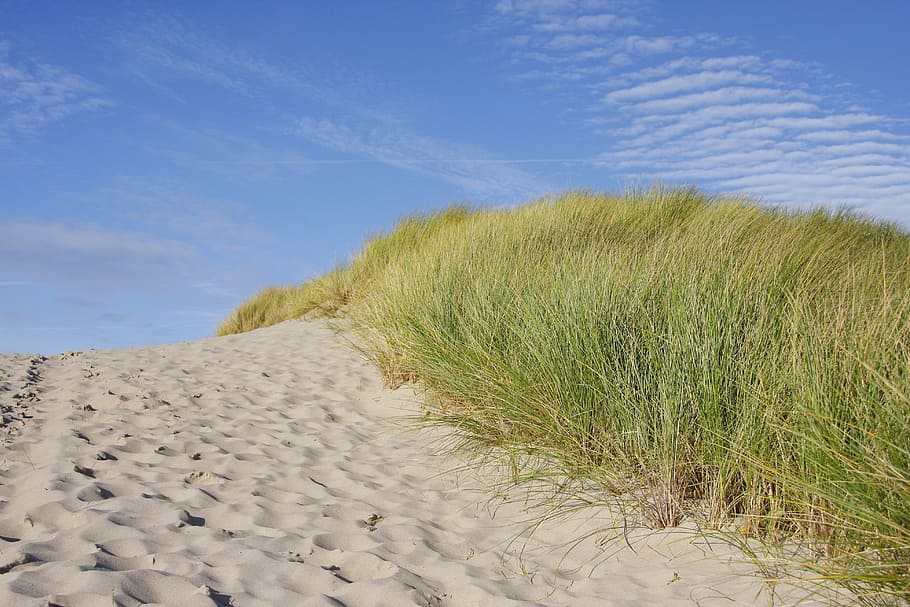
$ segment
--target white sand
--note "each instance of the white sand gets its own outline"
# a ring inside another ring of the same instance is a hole
[[[377,372],[322,323],[293,321],[247,334],[174,345],[48,357],[0,355],[0,398],[6,417],[0,463],[0,606],[260,605],[396,606],[553,605],[765,605],[764,583],[723,546],[710,544],[683,530],[629,536],[634,550],[604,530],[584,540],[566,557],[568,546],[583,535],[611,524],[605,512],[592,509],[544,526],[530,542],[509,543],[540,510],[518,503],[490,504],[475,477],[443,473],[455,463],[433,454],[428,435],[403,431],[391,418],[414,404],[407,390],[386,391]]]

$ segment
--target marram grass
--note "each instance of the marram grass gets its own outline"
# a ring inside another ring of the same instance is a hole
[[[391,384],[419,380],[435,406],[435,420],[451,424],[472,444],[526,455],[635,501],[641,514],[657,526],[672,525],[689,515],[718,526],[736,517],[743,533],[762,538],[799,537],[809,540],[814,556],[807,564],[869,604],[910,603],[910,235],[893,226],[844,213],[775,211],[743,200],[713,200],[691,189],[654,189],[618,197],[573,192],[507,210],[470,210],[462,207],[406,218],[389,234],[373,238],[351,262],[304,285],[264,291],[242,306],[220,327],[219,333],[241,332],[312,312],[349,317]]]

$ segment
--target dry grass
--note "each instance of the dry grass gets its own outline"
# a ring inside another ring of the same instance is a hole
[[[818,551],[809,563],[871,604],[907,602],[910,588],[910,237],[895,227],[842,213],[773,211],[742,200],[711,200],[693,190],[658,189],[614,197],[575,192],[508,211],[456,209],[405,219],[392,233],[372,239],[351,263],[299,287],[267,290],[239,308],[219,332],[246,330],[316,310],[331,314],[345,308],[392,384],[419,378],[437,404],[435,421],[450,424],[471,444],[557,463],[559,473],[588,480],[637,499],[640,510],[655,526],[670,525],[696,513],[716,525],[738,516],[745,532],[765,538],[808,537]]]

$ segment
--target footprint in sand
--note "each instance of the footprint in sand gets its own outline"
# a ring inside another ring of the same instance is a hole
[[[81,490],[76,494],[77,500],[88,503],[109,499],[115,496],[113,492],[106,488],[98,484],[92,485]]]
[[[178,520],[177,527],[179,528],[185,525],[193,526],[195,527],[204,526],[206,522],[206,518],[199,516],[194,516],[185,510],[181,510],[178,515]]]
[[[333,551],[337,550],[345,552],[362,552],[373,548],[380,544],[361,533],[356,534],[346,533],[324,533],[313,536],[312,540],[314,545],[325,550]]]
[[[23,524],[27,527],[32,527],[36,525],[43,525],[54,530],[59,530],[75,528],[86,524],[87,516],[83,510],[70,511],[61,502],[50,502],[38,506],[30,510],[23,519]]]
[[[20,541],[23,529],[23,526],[20,521],[16,521],[13,519],[4,519],[0,521],[0,540],[5,542],[12,543]]]
[[[363,552],[344,554],[340,559],[341,569],[346,577],[353,582],[361,582],[378,580],[391,577],[397,574],[400,568],[395,564],[370,553]]]
[[[76,464],[72,470],[77,473],[86,477],[91,478],[95,478],[95,473],[94,469]]]

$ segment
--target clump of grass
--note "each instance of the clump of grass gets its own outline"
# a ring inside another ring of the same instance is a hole
[[[829,328],[816,323],[803,327],[807,338],[799,365],[805,367],[794,422],[783,428],[787,443],[800,451],[779,469],[769,468],[767,461],[755,460],[767,478],[788,488],[793,500],[788,509],[805,532],[810,550],[794,560],[819,574],[820,579],[837,582],[851,591],[849,602],[875,606],[910,604],[910,409],[910,294],[905,285],[895,289],[894,276],[884,272],[873,287],[881,293],[876,306],[865,306],[860,313]],[[818,360],[823,354],[829,362],[823,366]]]
[[[347,301],[350,293],[349,278],[344,269],[340,268],[300,285],[281,287],[270,287],[263,290],[234,310],[216,329],[216,335],[225,335],[244,332],[272,325],[313,312],[328,315],[337,314]]]
[[[457,210],[407,218],[391,233],[368,242],[361,254],[328,278],[276,293],[266,292],[236,311],[240,327],[315,309],[335,313],[343,304],[391,384],[420,379],[435,406],[435,420],[450,424],[474,444],[519,455],[515,460],[547,462],[563,475],[597,483],[610,492],[632,498],[654,526],[674,525],[688,515],[718,526],[737,516],[745,533],[767,538],[802,535],[818,546],[816,566],[869,600],[907,601],[910,596],[910,482],[910,399],[910,236],[895,227],[843,213],[774,211],[743,200],[714,200],[692,189],[654,189],[618,197],[573,192],[510,210]]]

